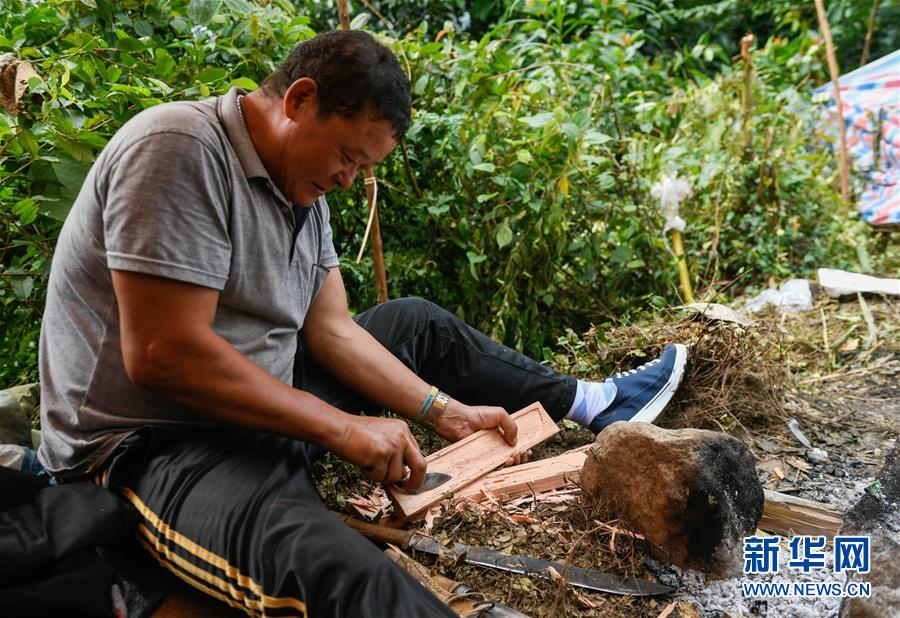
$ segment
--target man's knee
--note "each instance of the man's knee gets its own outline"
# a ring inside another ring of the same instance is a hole
[[[384,311],[391,313],[403,318],[414,319],[430,319],[434,315],[435,309],[442,309],[432,302],[423,298],[417,297],[402,297],[404,298],[393,299],[386,302],[381,305]]]

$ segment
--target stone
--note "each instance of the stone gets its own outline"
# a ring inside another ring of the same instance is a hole
[[[871,586],[871,596],[867,598],[848,598],[843,601],[840,613],[841,618],[894,618],[900,615],[900,533],[900,441],[898,439],[886,458],[885,465],[861,497],[847,512],[841,534],[857,536],[862,535],[870,537],[870,572],[865,574],[851,572],[848,576],[848,582],[868,582]]]
[[[0,444],[7,444],[32,447],[31,418],[38,406],[39,388],[38,384],[27,384],[0,390]]]
[[[763,513],[764,493],[757,476],[754,457],[742,442],[725,434],[697,429],[667,430],[646,423],[616,422],[600,433],[589,450],[580,477],[583,494],[588,502],[599,505],[604,514],[617,518],[646,538],[649,552],[654,558],[721,577],[728,577],[740,571],[743,537],[753,535]]]

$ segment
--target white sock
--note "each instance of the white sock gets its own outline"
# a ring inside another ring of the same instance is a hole
[[[575,421],[582,425],[589,426],[596,416],[608,407],[615,397],[617,390],[616,386],[611,382],[589,382],[578,380],[577,385],[576,395],[571,408],[565,418]]]

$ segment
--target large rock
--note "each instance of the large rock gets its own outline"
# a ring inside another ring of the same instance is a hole
[[[848,581],[871,583],[871,598],[846,598],[841,606],[840,618],[894,618],[900,615],[900,523],[900,439],[898,439],[887,456],[884,467],[857,503],[851,507],[845,516],[845,522],[841,534],[858,536],[865,535],[870,537],[870,571],[866,574],[850,573]]]
[[[722,433],[695,429],[665,430],[646,423],[617,422],[601,432],[589,451],[579,480],[587,500],[600,503],[607,514],[620,519],[647,539],[649,552],[658,559],[724,577],[732,575],[739,569],[743,537],[753,534],[763,513],[764,493],[756,473],[754,457],[743,443]]]

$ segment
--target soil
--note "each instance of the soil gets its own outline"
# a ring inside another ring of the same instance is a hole
[[[777,342],[766,349],[766,353],[777,347],[783,373],[767,373],[767,386],[777,393],[778,403],[762,402],[755,409],[752,399],[723,407],[719,397],[706,417],[701,416],[702,396],[678,397],[659,421],[662,426],[713,426],[743,440],[757,459],[758,476],[766,488],[820,502],[843,512],[869,487],[900,431],[900,304],[874,296],[863,307],[856,297],[843,303],[819,297],[813,310],[793,315],[770,314],[763,319],[778,332]],[[486,507],[446,508],[432,521],[431,534],[442,541],[461,542],[611,572],[661,581],[679,587],[672,597],[651,598],[621,597],[575,589],[562,582],[494,571],[457,562],[442,562],[420,554],[412,556],[437,574],[459,581],[530,616],[655,617],[669,609],[669,616],[836,616],[839,602],[825,599],[757,600],[741,598],[740,579],[707,581],[701,573],[685,572],[650,560],[617,521],[603,521],[579,500],[577,490],[543,499],[538,496]],[[345,502],[350,493],[368,494],[368,487],[349,467],[330,459],[318,472],[326,501],[334,508],[355,514]],[[593,441],[593,434],[564,421],[562,431],[535,450],[532,459],[541,459]],[[829,571],[796,576],[797,581],[833,580]],[[440,447],[442,442],[420,435],[426,452]],[[745,389],[732,396],[751,397],[753,389]],[[574,373],[572,360],[561,367]],[[866,312],[874,319],[869,327]]]

